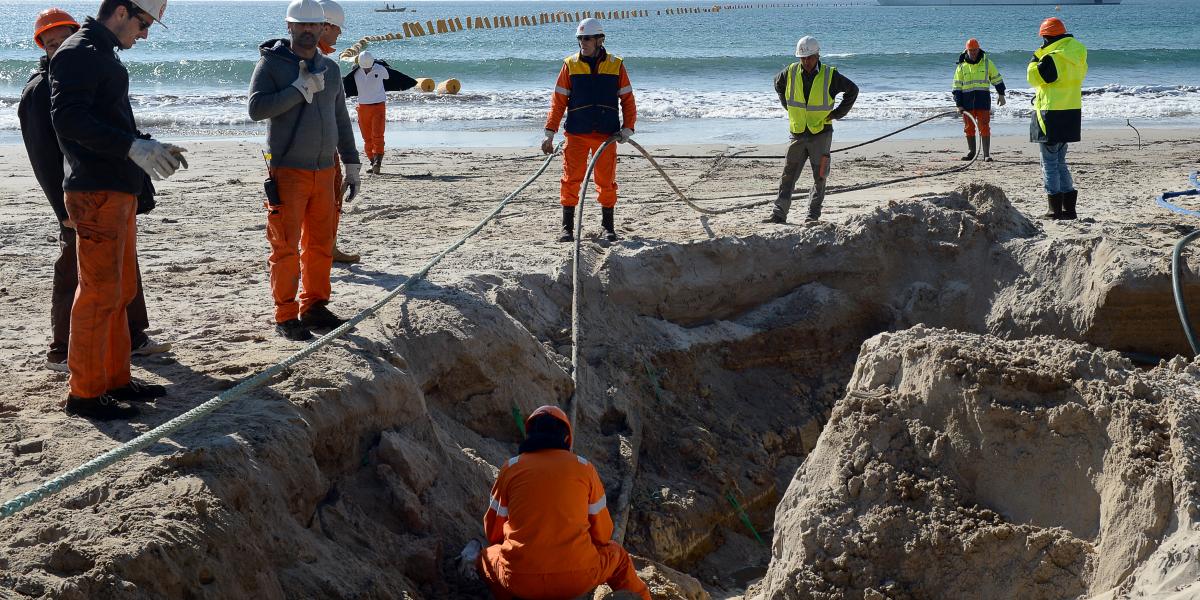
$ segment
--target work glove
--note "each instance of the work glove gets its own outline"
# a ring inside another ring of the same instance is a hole
[[[323,91],[325,83],[324,71],[317,73],[311,73],[307,66],[306,61],[301,60],[299,63],[299,73],[297,78],[291,85],[298,89],[302,94],[307,103],[311,103],[314,95],[319,92]]]
[[[341,192],[344,194],[344,202],[350,202],[355,198],[361,186],[361,164],[355,163],[344,164],[345,173]]]
[[[151,139],[134,139],[127,156],[140,168],[154,180],[166,179],[180,167],[180,160],[170,151],[173,147],[163,144]]]
[[[1006,103],[1006,99],[1004,94],[999,94],[997,102],[998,106],[1004,106]]]
[[[544,154],[551,154],[553,151],[553,140],[555,132],[548,129],[545,132],[545,138],[541,145],[541,149]]]
[[[629,141],[634,132],[632,129],[626,128],[622,128],[616,135],[617,143],[624,143]]]

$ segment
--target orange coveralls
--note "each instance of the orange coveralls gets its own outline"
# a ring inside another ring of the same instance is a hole
[[[271,286],[275,307],[275,321],[280,323],[297,318],[319,301],[328,301],[331,294],[330,276],[339,202],[336,197],[335,182],[337,175],[335,167],[313,170],[279,167],[273,170],[282,204],[276,206],[268,205],[267,237],[271,247],[269,259]],[[303,291],[298,304],[295,299],[303,276]]]
[[[479,570],[497,600],[509,600],[515,597],[531,600],[567,600],[575,598],[605,582],[615,590],[628,590],[650,600],[648,588],[639,578],[625,549],[611,540],[613,523],[606,505],[605,492],[595,467],[586,460],[567,450],[547,449],[522,454],[509,460],[501,470],[492,491],[489,507],[484,517],[485,532],[490,545],[481,552]]]
[[[560,181],[560,201],[563,206],[576,207],[580,190],[590,157],[616,131],[589,133],[565,133],[566,143],[563,150],[563,175]],[[615,145],[610,145],[597,161],[593,171],[593,180],[599,193],[598,200],[602,207],[613,208],[617,201],[616,166],[617,154]],[[573,89],[572,78],[589,75],[572,74],[569,65],[565,61],[557,80],[550,111],[545,126],[546,130],[557,131],[568,106]],[[619,68],[617,83],[622,115],[621,127],[633,129],[636,121],[636,104],[627,72],[622,62]],[[604,76],[594,70],[590,76]]]

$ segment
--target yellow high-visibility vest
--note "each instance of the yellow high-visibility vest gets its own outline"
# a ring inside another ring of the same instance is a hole
[[[1027,67],[1027,80],[1035,89],[1034,107],[1042,132],[1047,132],[1042,113],[1046,111],[1065,110],[1078,110],[1082,108],[1081,94],[1082,84],[1088,69],[1086,47],[1073,37],[1066,37],[1036,51],[1034,55],[1037,61],[1031,61]],[[1044,82],[1038,69],[1039,60],[1048,55],[1053,57],[1058,77],[1054,82]]]
[[[807,131],[814,134],[821,132],[830,121],[829,116],[835,106],[830,90],[835,67],[823,64],[815,75],[807,98],[804,99],[801,63],[795,62],[788,67],[785,95],[791,133],[798,134]]]

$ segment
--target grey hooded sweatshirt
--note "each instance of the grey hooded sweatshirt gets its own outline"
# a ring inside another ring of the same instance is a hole
[[[299,57],[292,51],[288,40],[275,39],[264,42],[260,47],[260,58],[251,79],[249,94],[249,117],[257,122],[269,118],[267,142],[271,153],[271,166],[318,170],[334,166],[335,151],[345,164],[359,164],[360,160],[346,103],[338,63],[318,53],[314,57],[317,70],[324,69],[325,88],[313,96],[313,102],[306,106],[302,93],[292,85],[299,75]],[[294,126],[297,133],[285,156],[284,151]],[[297,117],[303,119],[296,128]]]

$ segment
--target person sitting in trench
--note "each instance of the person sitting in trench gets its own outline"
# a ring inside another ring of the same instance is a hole
[[[489,506],[483,520],[489,546],[485,549],[478,540],[471,540],[460,554],[460,566],[473,565],[497,599],[566,600],[577,598],[603,583],[617,591],[627,591],[645,600],[651,599],[647,586],[639,578],[627,551],[611,539],[614,525],[606,505],[605,491],[595,466],[571,451],[573,434],[567,415],[556,406],[541,406],[526,419],[527,439],[520,444],[519,453],[504,464],[492,489]]]

